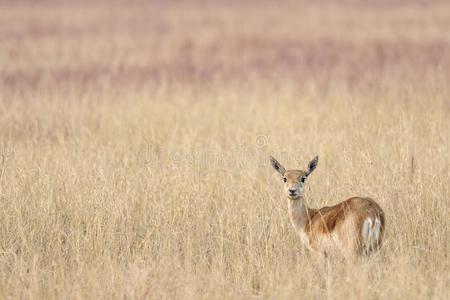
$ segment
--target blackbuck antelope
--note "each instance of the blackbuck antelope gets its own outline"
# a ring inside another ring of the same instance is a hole
[[[315,209],[309,208],[303,195],[306,181],[308,177],[314,170],[318,163],[318,155],[308,165],[307,171],[299,170],[287,170],[274,158],[270,157],[271,164],[276,171],[281,174],[284,182],[284,189],[288,199],[289,216],[294,227],[299,234],[304,245],[311,250],[325,256],[338,252],[346,257],[355,257],[361,255],[367,255],[379,249],[382,241],[385,220],[383,210],[374,200],[369,198],[353,197],[334,206]]]

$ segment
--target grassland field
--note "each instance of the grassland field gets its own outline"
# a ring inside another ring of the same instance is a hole
[[[249,1],[179,1],[157,2],[135,1],[0,1],[0,299],[449,299],[450,273],[449,253],[450,235],[450,3],[446,1]],[[319,165],[309,180],[306,196],[311,207],[329,206],[355,195],[374,197],[386,212],[386,234],[382,250],[373,258],[357,264],[333,263],[331,272],[325,280],[318,271],[312,255],[303,247],[289,220],[280,178],[274,173],[267,159],[270,154],[290,168],[305,168],[310,159],[319,154]]]

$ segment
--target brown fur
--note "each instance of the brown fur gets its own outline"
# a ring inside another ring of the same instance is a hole
[[[308,209],[308,220],[305,227],[305,233],[309,236],[312,247],[316,246],[317,239],[315,237],[323,235],[328,235],[336,232],[349,217],[352,217],[356,220],[355,227],[356,245],[353,245],[358,249],[353,249],[362,254],[362,250],[364,252],[361,231],[364,220],[370,217],[373,218],[379,218],[381,223],[380,236],[380,240],[377,242],[381,244],[382,235],[384,230],[385,222],[384,213],[380,206],[371,198],[366,198],[354,197],[330,207],[324,207],[317,209]]]
[[[288,197],[289,213],[291,221],[295,229],[299,232],[302,242],[309,248],[317,251],[321,253],[326,253],[334,248],[338,248],[349,257],[355,254],[368,254],[375,250],[378,250],[381,245],[385,224],[384,212],[381,208],[373,199],[369,198],[354,197],[330,207],[325,207],[317,209],[308,208],[303,193],[307,177],[315,170],[318,163],[318,155],[308,164],[308,171],[298,170],[287,170],[274,158],[270,157],[271,164],[275,170],[283,176],[284,188],[285,192]]]

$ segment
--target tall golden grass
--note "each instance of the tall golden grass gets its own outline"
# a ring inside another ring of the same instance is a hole
[[[140,299],[238,299],[261,298],[286,299],[449,299],[450,100],[450,5],[444,2],[320,2],[313,4],[305,2],[270,3],[206,2],[153,3],[141,2],[31,2],[1,3],[0,13],[0,298],[55,299],[135,298]],[[280,182],[267,161],[271,153],[288,167],[304,168],[313,155],[320,155],[319,166],[309,181],[306,194],[312,207],[331,205],[355,195],[374,197],[385,211],[387,226],[383,250],[371,259],[352,265],[334,261],[327,277],[319,273],[313,257],[302,246],[290,224]]]

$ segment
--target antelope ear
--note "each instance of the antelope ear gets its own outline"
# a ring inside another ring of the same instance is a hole
[[[319,157],[317,156],[313,159],[312,159],[308,165],[308,171],[306,172],[306,176],[309,176],[314,170],[317,166]]]
[[[286,171],[284,167],[274,158],[271,156],[270,155],[270,160],[271,164],[275,170],[281,174],[282,175],[284,175],[285,171]]]

